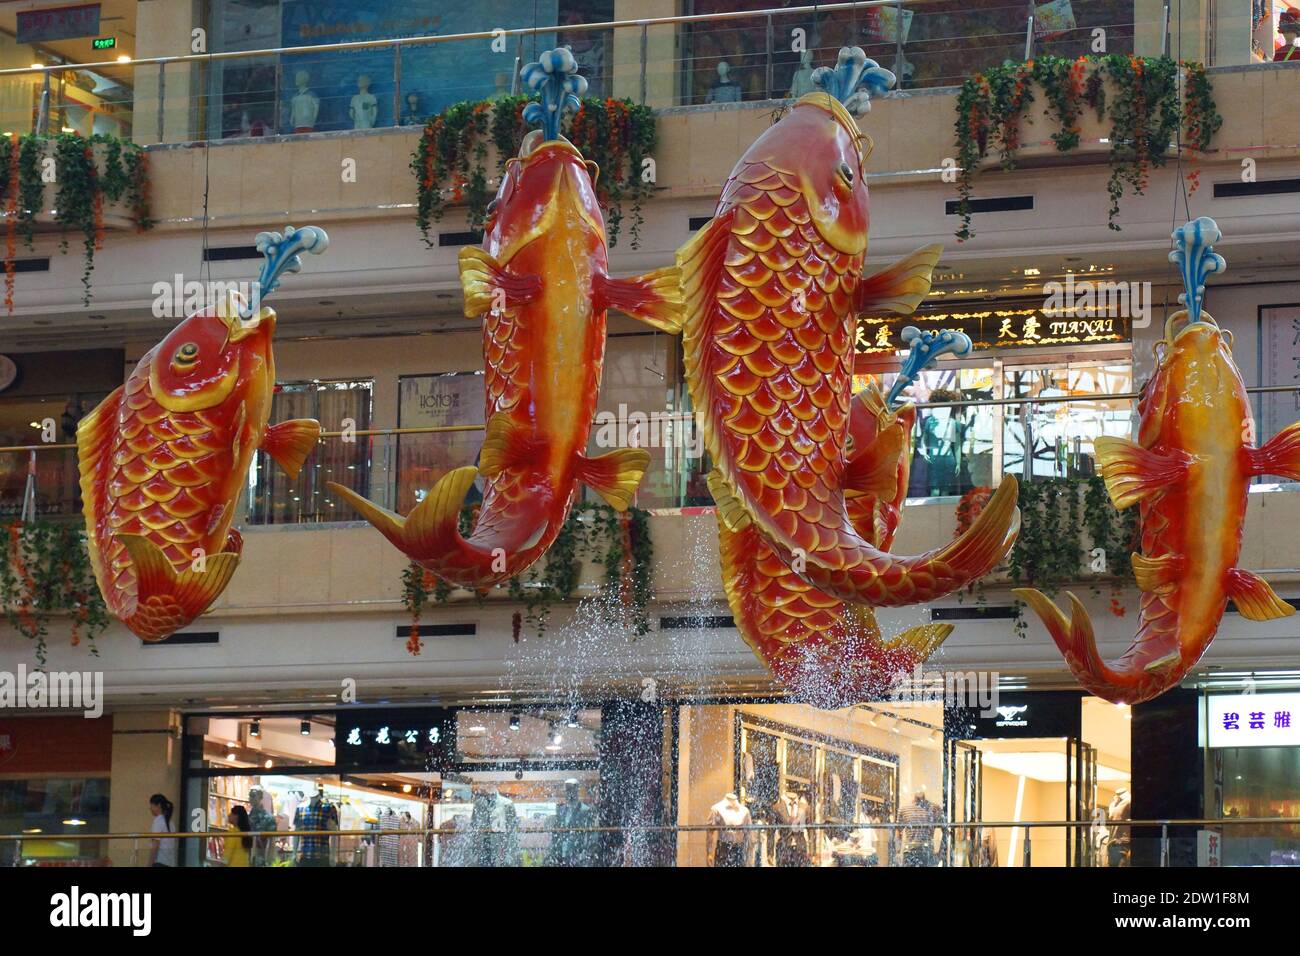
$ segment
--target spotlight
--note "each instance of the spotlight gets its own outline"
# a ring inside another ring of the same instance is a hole
[[[271,759],[267,759],[264,765],[266,769],[271,769],[273,766],[273,762]]]
[[[571,712],[566,721],[566,726],[569,728],[578,728],[580,725],[576,712]]]
[[[552,724],[550,728],[549,737],[550,746],[559,747],[563,741],[562,735],[560,733],[556,724]]]
[[[524,776],[524,773],[522,769],[517,769],[515,773],[515,780],[522,780]]]
[[[303,736],[310,736],[311,732],[311,724],[310,720],[305,719],[300,722],[300,734]]]
[[[261,730],[260,719],[254,719],[250,725],[250,736],[256,738],[260,737]]]
[[[509,725],[509,729],[512,731],[517,731],[520,729],[521,719],[520,713],[516,711],[511,714]]]

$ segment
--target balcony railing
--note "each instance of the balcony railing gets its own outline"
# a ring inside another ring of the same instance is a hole
[[[559,43],[572,47],[593,97],[620,97],[656,108],[784,99],[810,91],[812,69],[833,63],[840,46],[855,44],[898,75],[900,90],[953,87],[977,70],[1046,53],[1069,57],[1101,53],[1158,55],[1169,51],[1213,65],[1239,65],[1272,58],[1272,21],[1252,22],[1248,8],[1198,17],[1171,4],[1145,6],[1102,0],[1074,0],[1066,17],[1055,23],[1032,4],[1002,0],[958,4],[944,0],[865,0],[861,2],[736,10],[733,2],[694,15],[579,24],[526,23],[448,35],[386,37],[362,31],[345,42],[257,49],[212,49],[185,55],[0,69],[0,129],[15,133],[110,133],[144,143],[169,143],[422,125],[428,117],[458,101],[492,99],[517,91],[518,66]],[[279,36],[281,11],[274,3],[264,9]],[[215,43],[223,33],[217,24],[205,38]]]
[[[1136,392],[1123,392],[1030,397],[986,396],[981,388],[932,392],[933,401],[918,403],[908,498],[916,499],[956,497],[978,487],[995,487],[1007,473],[1025,482],[1051,478],[1084,478],[1098,474],[1093,441],[1102,436],[1130,437],[1134,429]],[[454,468],[476,464],[482,424],[406,428],[342,429],[328,420],[320,449],[310,457],[296,480],[291,481],[260,451],[250,470],[239,523],[250,525],[327,523],[360,519],[329,491],[327,481],[345,485],[386,507],[406,514],[443,475]],[[634,503],[644,509],[677,509],[712,505],[705,478],[713,467],[688,411],[601,420],[593,424],[590,454],[611,450],[602,441],[601,426],[610,426],[621,444],[647,447],[652,461]],[[0,518],[14,520],[27,512],[38,518],[81,520],[75,445],[66,443],[0,446]],[[1247,388],[1254,395],[1300,393],[1296,385]],[[1259,481],[1256,491],[1300,490],[1300,483]],[[467,503],[472,504],[479,490],[471,490]]]
[[[741,826],[673,825],[567,827],[535,824],[508,829],[469,825],[419,829],[243,831],[221,830],[191,833],[49,834],[0,835],[0,866],[149,866],[161,844],[180,843],[177,858],[191,866],[222,866],[325,867],[672,866],[680,865],[906,867],[1089,867],[1300,866],[1300,818],[1141,819],[1107,825],[1089,821],[975,821],[908,823],[861,821],[797,825],[755,824]],[[249,847],[231,852],[230,844],[248,839]],[[782,846],[797,851],[782,855]]]

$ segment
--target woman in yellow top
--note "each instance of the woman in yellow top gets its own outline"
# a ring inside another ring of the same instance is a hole
[[[227,867],[250,867],[250,852],[253,842],[251,837],[243,837],[228,837],[223,840],[224,846],[224,862]],[[241,805],[235,805],[229,815],[228,822],[233,832],[247,832],[251,831],[249,815],[246,809]]]

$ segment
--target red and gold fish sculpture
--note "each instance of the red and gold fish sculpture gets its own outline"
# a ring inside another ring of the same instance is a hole
[[[818,70],[815,80],[826,89],[804,96],[748,149],[725,184],[713,220],[677,253],[685,297],[684,360],[690,392],[715,469],[709,483],[726,525],[736,531],[750,521],[783,564],[820,591],[847,602],[877,606],[909,605],[937,599],[993,569],[1007,553],[1018,529],[1017,482],[1008,478],[970,531],[948,545],[916,557],[899,557],[880,549],[854,527],[844,499],[864,476],[849,471],[846,456],[857,314],[870,310],[910,312],[925,295],[939,251],[931,246],[872,276],[861,275],[868,244],[868,197],[863,165],[871,147],[847,107],[865,95],[857,85],[888,87],[894,79],[856,48],[842,50],[836,71]]]
[[[580,481],[593,488],[615,509],[626,509],[651,458],[645,449],[618,449],[591,458],[585,454],[599,390],[605,346],[606,311],[610,306],[674,332],[680,325],[680,299],[675,268],[664,269],[630,280],[609,276],[606,231],[592,180],[597,171],[559,132],[559,115],[565,105],[576,106],[585,84],[568,49],[550,51],[523,69],[524,80],[543,97],[525,110],[525,118],[545,126],[527,135],[517,157],[510,160],[490,212],[482,247],[462,250],[460,262],[466,316],[484,316],[483,344],[487,427],[477,467],[459,467],[443,476],[409,515],[402,517],[338,485],[330,485],[410,559],[449,583],[478,590],[517,576],[545,553],[562,528]],[[463,499],[481,470],[485,483],[482,504],[471,535],[465,539],[458,529]]]
[[[752,524],[739,531],[731,531],[718,513],[724,586],[738,631],[793,699],[831,710],[884,695],[927,660],[954,628],[949,624],[925,624],[907,630],[886,642],[871,607],[847,604],[816,589],[799,578],[777,556]],[[870,474],[869,490],[847,497],[847,509],[858,533],[881,551],[889,549],[897,530],[910,475],[911,435],[917,414],[914,404],[892,410],[874,381],[853,398],[847,447],[848,468]]]
[[[1205,274],[1224,270],[1223,260],[1210,248],[1220,235],[1213,221],[1202,216],[1173,233],[1178,246],[1170,257],[1182,268],[1187,292],[1179,298],[1188,308],[1168,317],[1164,340],[1156,346],[1158,366],[1142,391],[1138,442],[1108,437],[1094,441],[1100,470],[1115,507],[1140,506],[1141,552],[1131,556],[1137,584],[1142,593],[1138,631],[1127,651],[1109,664],[1100,658],[1090,617],[1076,596],[1067,592],[1072,611],[1069,620],[1052,600],[1033,588],[1015,592],[1040,615],[1078,682],[1090,693],[1115,703],[1134,704],[1154,698],[1180,682],[1212,643],[1229,598],[1247,620],[1264,621],[1295,613],[1261,577],[1237,567],[1250,479],[1268,473],[1300,481],[1300,423],[1291,425],[1261,447],[1253,447],[1254,422],[1246,389],[1232,355],[1232,336],[1201,310]]]
[[[310,227],[257,235],[257,243],[269,261],[251,298],[229,289],[220,302],[186,318],[140,360],[126,381],[79,423],[76,439],[90,562],[109,611],[145,641],[160,641],[192,622],[221,595],[238,565],[243,539],[231,525],[254,452],[262,448],[294,478],[319,438],[320,424],[298,419],[268,427],[275,381],[272,341],[277,314],[260,305],[260,297],[276,288],[279,273],[300,268],[299,251],[319,253],[329,244],[325,231]]]

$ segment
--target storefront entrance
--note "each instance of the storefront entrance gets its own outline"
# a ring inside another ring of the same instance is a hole
[[[1121,822],[1130,818],[1128,710],[1074,693],[1025,693],[1010,699],[1003,694],[995,713],[986,715],[971,709],[956,712],[949,721],[944,771],[944,814],[950,823],[971,825],[953,830],[943,849],[946,864],[952,866],[1125,866],[1129,858],[1129,828]],[[1075,826],[1015,826],[1015,824],[1071,823]]]

